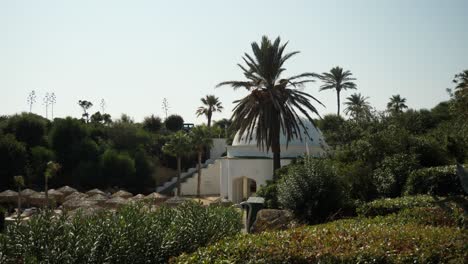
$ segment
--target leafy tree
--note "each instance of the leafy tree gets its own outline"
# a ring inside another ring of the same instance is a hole
[[[51,160],[55,160],[55,156],[52,150],[42,146],[38,146],[31,148],[30,154],[30,158],[29,162],[31,166],[31,170],[28,176],[28,184],[38,185],[42,185],[42,178],[45,172],[46,168],[47,162]]]
[[[87,122],[89,122],[89,113],[87,111],[94,105],[89,101],[83,100],[79,100],[78,105],[82,108],[83,112],[82,117]]]
[[[409,107],[405,104],[406,102],[406,98],[403,98],[399,95],[393,95],[387,105],[387,109],[392,113],[397,114],[403,112],[403,109],[405,109]]]
[[[360,94],[355,93],[348,97],[347,98],[348,101],[344,103],[347,107],[344,109],[345,114],[349,115],[355,120],[360,121],[368,119],[370,115],[371,106],[367,100],[370,97],[365,97]]]
[[[27,153],[26,148],[23,143],[18,142],[11,133],[6,135],[1,135],[0,138],[0,185],[4,188],[13,185],[12,179],[12,175],[24,174],[27,162]]]
[[[105,114],[102,115],[103,123],[106,125],[108,125],[112,123],[112,119],[110,114],[105,113]]]
[[[336,90],[337,94],[337,115],[340,116],[340,109],[341,105],[340,100],[340,94],[342,90],[356,89],[356,84],[352,81],[357,80],[352,77],[351,78],[352,74],[349,70],[345,71],[340,67],[338,66],[331,69],[330,72],[325,72],[320,75],[315,75],[324,83],[320,87],[320,91],[332,89]]]
[[[135,154],[134,158],[135,164],[135,178],[129,185],[129,187],[133,187],[137,192],[146,192],[148,187],[154,187],[154,181],[152,176],[154,169],[154,164],[151,159],[151,158],[143,149],[139,149]]]
[[[151,132],[156,133],[161,129],[162,125],[162,123],[161,118],[157,117],[158,116],[150,115],[152,116],[145,117],[143,123],[143,128],[148,131]]]
[[[102,176],[108,186],[117,186],[121,187],[125,186],[134,179],[136,171],[135,167],[135,163],[133,159],[129,155],[125,153],[119,153],[115,150],[109,149],[103,154],[101,158]]]
[[[21,190],[24,186],[24,180],[23,176],[19,175],[18,176],[14,176],[14,182],[16,186],[18,189],[18,195],[17,206],[18,210],[17,213],[17,217],[19,220],[21,213],[21,198],[22,200],[21,194]]]
[[[8,133],[14,134],[17,140],[25,143],[28,148],[39,145],[44,143],[44,136],[45,138],[48,122],[48,121],[42,117],[34,114],[28,113],[23,113],[20,115],[15,115],[9,118],[6,126],[4,130]]]
[[[280,168],[280,137],[283,132],[288,142],[294,138],[302,137],[300,130],[301,126],[306,132],[305,125],[299,117],[298,112],[306,116],[310,122],[314,122],[309,111],[318,115],[318,111],[310,101],[311,99],[322,105],[316,98],[296,88],[301,87],[306,83],[314,81],[309,78],[316,75],[309,73],[304,73],[291,77],[281,78],[281,74],[285,71],[284,62],[300,52],[283,53],[288,43],[282,44],[279,36],[273,43],[264,35],[260,44],[252,42],[253,57],[246,53],[243,59],[247,66],[239,65],[247,81],[228,81],[220,83],[216,87],[229,85],[235,89],[244,88],[248,91],[248,95],[237,101],[231,117],[234,127],[238,128],[241,136],[245,134],[247,138],[255,136],[259,147],[268,151],[271,149],[273,154],[273,167],[274,171]]]
[[[46,170],[44,174],[44,183],[45,197],[48,205],[49,205],[48,192],[48,180],[56,176],[61,167],[58,163],[51,161],[50,160],[47,164]]]
[[[209,127],[202,125],[201,126],[197,126],[193,128],[190,132],[191,142],[196,153],[198,158],[198,163],[197,170],[198,168],[197,189],[197,195],[199,198],[200,194],[201,179],[202,167],[201,169],[202,155],[206,148],[210,149],[213,144],[212,135]]]
[[[396,154],[394,155],[385,157],[377,169],[373,173],[374,180],[376,184],[377,190],[380,195],[390,197],[396,197],[402,195],[403,188],[410,173],[418,167],[418,162],[416,156],[413,154]]]
[[[216,97],[213,95],[206,95],[205,97],[201,98],[201,102],[204,104],[198,108],[196,112],[197,116],[205,115],[207,119],[207,125],[210,129],[211,125],[211,121],[213,112],[220,112],[224,109],[218,97]]]
[[[182,156],[185,156],[189,154],[192,148],[190,137],[186,133],[179,131],[170,136],[169,140],[162,148],[163,152],[169,155],[177,158],[177,170],[178,174],[177,179],[177,196],[180,196],[181,192],[181,184],[180,180],[181,174],[181,160]]]
[[[120,151],[124,151],[125,150],[133,152],[138,148],[147,144],[150,142],[150,134],[144,130],[135,125],[136,124],[116,122],[112,126],[108,132],[109,138],[113,144],[116,149]]]
[[[464,71],[455,75],[453,81],[456,86],[455,87],[455,91],[452,96],[454,103],[454,107],[457,114],[459,114],[462,119],[466,120],[468,117],[468,70],[464,70]]]
[[[165,119],[165,126],[168,130],[173,132],[181,130],[183,127],[184,121],[182,117],[178,115],[171,115]]]
[[[92,117],[90,118],[92,123],[102,123],[104,120],[102,115],[99,111],[97,112],[90,116]]]

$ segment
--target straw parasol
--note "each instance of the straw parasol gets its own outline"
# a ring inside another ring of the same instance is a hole
[[[47,201],[44,192],[39,192],[34,194],[29,197],[29,201],[31,205],[40,207],[43,206],[47,205]]]
[[[14,191],[10,190],[6,190],[0,193],[0,202],[3,203],[12,203],[17,202],[18,197],[18,193]]]
[[[141,194],[138,194],[130,198],[129,199],[137,201],[141,200],[145,198],[145,195]]]
[[[37,193],[37,192],[31,189],[27,188],[28,189],[25,189],[20,192],[21,196],[25,197],[26,198],[27,198],[36,193]]]
[[[62,203],[65,197],[65,195],[61,192],[57,190],[53,189],[52,189],[48,191],[49,198],[50,196],[51,198],[59,203]]]
[[[77,192],[77,190],[69,186],[64,186],[62,187],[57,189],[57,191],[59,191],[65,195],[66,196],[67,196],[75,192]]]
[[[91,196],[96,195],[94,194],[99,194],[107,196],[106,193],[103,192],[103,191],[96,188],[91,190],[90,190],[86,192],[86,195],[90,197]]]
[[[71,209],[71,210],[79,208],[87,208],[94,207],[98,205],[98,203],[97,201],[93,201],[85,198],[73,198],[75,199],[70,199],[64,202],[62,205],[65,209]]]
[[[104,205],[109,208],[113,208],[115,209],[128,204],[129,202],[128,200],[118,196],[110,199],[105,202]]]
[[[165,201],[165,204],[172,207],[175,206],[179,205],[187,201],[191,200],[191,199],[183,197],[177,196],[175,196]]]
[[[69,201],[67,200],[78,198],[82,198],[87,197],[87,195],[83,193],[79,192],[75,192],[71,194],[70,194],[64,198],[64,201]]]
[[[153,192],[145,197],[144,200],[151,202],[156,204],[161,203],[169,199],[169,197],[165,195],[155,192]]]
[[[132,193],[122,190],[120,190],[112,194],[112,197],[121,197],[127,199],[132,197],[133,195]]]
[[[98,205],[102,205],[109,199],[108,197],[101,194],[96,194],[92,196],[84,199],[87,199],[85,200],[96,201]]]

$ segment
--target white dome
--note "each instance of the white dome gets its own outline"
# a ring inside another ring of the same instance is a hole
[[[300,125],[300,132],[303,138],[297,137],[293,137],[287,145],[287,139],[285,133],[283,132],[280,139],[281,153],[281,157],[293,157],[301,155],[309,151],[314,153],[323,152],[323,148],[326,144],[323,138],[323,136],[319,129],[314,126],[308,119],[301,119],[304,124],[308,134],[307,136],[303,129]],[[271,150],[267,153],[258,149],[255,129],[250,138],[251,139],[246,138],[246,133],[241,137],[239,136],[239,132],[236,133],[232,145],[228,150],[228,156],[234,157],[243,156],[264,156],[271,157]],[[306,147],[310,148],[307,151]]]

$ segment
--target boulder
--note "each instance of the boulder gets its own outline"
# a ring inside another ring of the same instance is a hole
[[[284,230],[289,228],[296,224],[294,222],[294,217],[292,212],[286,210],[270,209],[262,209],[257,213],[257,217],[252,227],[252,233],[258,233],[269,230]]]

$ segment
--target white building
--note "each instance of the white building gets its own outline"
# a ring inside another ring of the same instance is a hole
[[[202,169],[201,192],[202,195],[211,195],[226,198],[236,203],[240,202],[253,194],[261,185],[265,185],[267,180],[271,180],[273,176],[273,163],[271,149],[269,153],[258,148],[254,134],[251,140],[239,137],[238,133],[234,139],[232,146],[226,146],[224,139],[215,139],[211,154],[212,159],[207,161],[206,167]],[[308,153],[314,156],[320,156],[324,154],[325,143],[321,132],[310,122],[303,120],[306,126],[309,136],[308,138],[302,130],[302,139],[296,138],[291,140],[287,146],[286,137],[283,135],[280,141],[281,145],[281,166],[289,164],[292,159],[302,156]],[[196,195],[197,181],[197,174],[195,169],[190,169],[187,173],[181,186],[181,191],[182,195]],[[227,150],[227,154],[224,158],[220,155]]]

